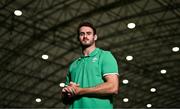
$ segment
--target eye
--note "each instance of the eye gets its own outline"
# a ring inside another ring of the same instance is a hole
[[[85,34],[86,33],[82,32],[81,31],[80,36],[84,36]]]
[[[87,32],[88,35],[91,35],[91,32]]]

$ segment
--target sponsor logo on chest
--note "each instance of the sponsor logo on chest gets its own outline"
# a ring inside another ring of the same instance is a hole
[[[92,62],[96,62],[98,59],[99,58],[95,57],[92,59]]]

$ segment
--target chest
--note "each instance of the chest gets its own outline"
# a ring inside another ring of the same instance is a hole
[[[72,67],[71,71],[70,71],[72,76],[75,77],[79,76],[77,77],[79,77],[83,75],[84,76],[92,77],[96,76],[100,76],[101,74],[101,61],[99,55],[91,57],[85,57],[78,60]]]

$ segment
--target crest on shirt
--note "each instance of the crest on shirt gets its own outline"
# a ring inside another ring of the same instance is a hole
[[[99,59],[95,57],[94,57],[92,60],[92,62],[95,62]]]

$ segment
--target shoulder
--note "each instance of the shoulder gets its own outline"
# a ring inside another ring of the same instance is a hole
[[[112,52],[107,50],[100,49],[102,57],[104,57],[113,56]]]
[[[106,50],[99,48],[99,51],[104,54],[107,54],[112,52],[110,51]]]
[[[100,56],[103,63],[106,62],[104,63],[116,62],[116,58],[115,57],[111,51],[103,50],[101,50],[101,55]]]
[[[69,63],[70,68],[75,65],[76,65],[77,61],[81,58],[79,57],[75,57],[77,58],[72,59]]]

